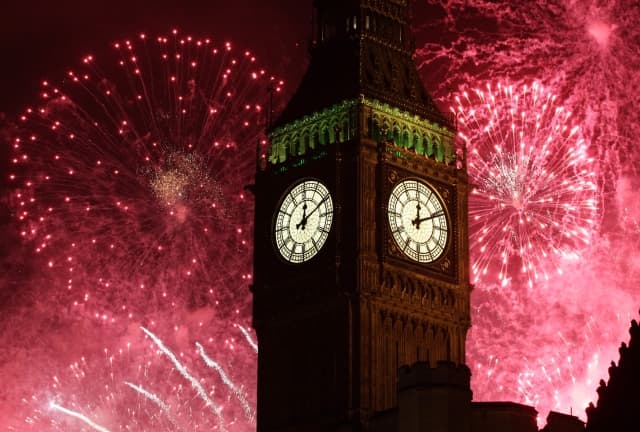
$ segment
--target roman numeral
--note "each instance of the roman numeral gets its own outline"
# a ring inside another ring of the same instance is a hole
[[[395,230],[391,231],[395,234],[396,233],[400,233],[405,232],[405,227],[401,225],[402,226],[398,226]]]

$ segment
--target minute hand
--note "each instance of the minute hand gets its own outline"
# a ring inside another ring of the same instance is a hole
[[[328,197],[328,195],[321,200],[311,212],[303,216],[303,218],[299,224],[303,226],[303,230],[306,226],[306,224],[308,219],[320,206]]]
[[[412,221],[412,224],[418,228],[419,230],[419,227],[420,223],[440,216],[444,215],[444,211],[440,211],[433,214],[424,218],[420,218],[420,219],[417,218]]]
[[[306,214],[306,219],[317,210],[320,206],[329,196],[330,195],[326,195],[316,206],[307,216]]]

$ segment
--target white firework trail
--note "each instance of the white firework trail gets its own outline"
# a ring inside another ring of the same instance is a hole
[[[152,340],[160,349],[172,362],[183,377],[189,381],[200,397],[205,403],[219,419],[220,429],[222,431],[226,431],[224,424],[224,419],[221,410],[209,397],[206,391],[199,382],[177,358],[164,344],[157,336],[147,329],[143,327],[140,327]]]
[[[251,335],[247,329],[241,325],[237,324],[236,326],[238,327],[245,337],[246,340],[256,353],[258,352],[258,346],[256,342],[253,339]]]
[[[50,402],[50,408],[61,412],[71,417],[77,418],[95,430],[101,432],[110,432],[110,430],[94,422],[90,419],[84,415],[80,413],[61,406],[54,402]]]
[[[129,382],[125,381],[125,384],[143,396],[148,399],[160,408],[165,414],[174,427],[182,431],[184,430],[177,422],[171,413],[170,406],[163,401],[156,395],[146,390],[142,387]]]
[[[224,382],[234,394],[240,403],[246,416],[250,421],[254,421],[255,415],[250,404],[246,398],[243,391],[238,388],[228,376],[222,367],[207,355],[202,345],[196,342],[196,346],[200,355],[207,365],[217,371]]]

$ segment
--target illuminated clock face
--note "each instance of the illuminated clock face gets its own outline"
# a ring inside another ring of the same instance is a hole
[[[449,228],[446,212],[441,200],[436,192],[428,185],[418,180],[410,179],[398,183],[393,189],[389,198],[387,211],[391,233],[398,247],[407,256],[413,260],[422,263],[427,263],[435,261],[444,253],[447,243]]]
[[[292,186],[282,198],[275,217],[274,230],[275,245],[281,256],[288,261],[294,263],[302,263],[312,258],[321,250],[327,239],[331,228],[333,217],[333,205],[331,196],[326,186],[316,180],[306,180]]]

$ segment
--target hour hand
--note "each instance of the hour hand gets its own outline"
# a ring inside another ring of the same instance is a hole
[[[420,219],[420,213],[421,207],[419,203],[416,206],[416,215],[415,219],[412,220],[412,225],[416,226],[417,229],[419,229]]]
[[[308,216],[307,217],[306,212],[307,206],[306,201],[303,205],[303,213],[302,218],[299,223],[296,224],[296,229],[300,229],[301,226],[303,230],[306,228],[306,224]]]

